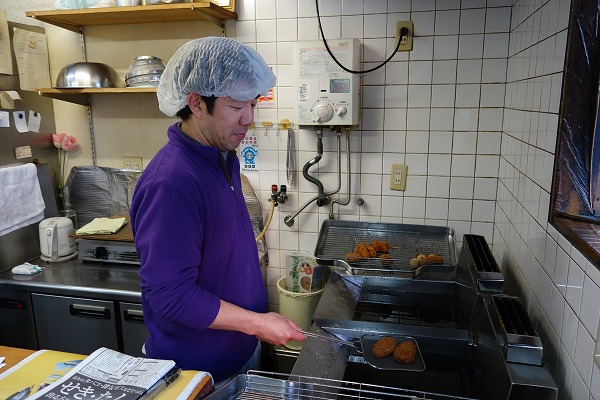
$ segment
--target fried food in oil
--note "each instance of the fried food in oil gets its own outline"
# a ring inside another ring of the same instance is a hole
[[[395,347],[393,352],[393,356],[394,360],[402,364],[409,364],[414,361],[417,352],[417,348],[415,343],[411,340],[406,340]]]
[[[372,347],[371,351],[375,357],[380,358],[388,356],[392,354],[397,346],[397,342],[395,338],[387,336],[378,340]]]

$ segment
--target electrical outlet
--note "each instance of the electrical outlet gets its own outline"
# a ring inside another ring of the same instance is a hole
[[[390,177],[390,184],[389,186],[391,190],[395,190],[404,191],[406,186],[407,169],[407,165],[403,164],[392,164],[391,168]]]
[[[142,170],[142,157],[125,156],[123,157],[122,158],[123,167],[124,169],[137,170]]]
[[[398,46],[398,42],[400,39],[400,46],[398,47],[398,51],[411,51],[413,48],[413,41],[414,25],[412,21],[396,21],[396,29],[394,47]]]

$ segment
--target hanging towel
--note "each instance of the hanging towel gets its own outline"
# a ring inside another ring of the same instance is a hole
[[[4,235],[18,229],[43,220],[45,205],[37,175],[37,169],[34,164],[29,163],[23,165],[11,166],[0,168],[0,236]]]

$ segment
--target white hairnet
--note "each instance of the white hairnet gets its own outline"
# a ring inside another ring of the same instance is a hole
[[[178,49],[168,62],[164,71],[161,76],[157,90],[157,94],[160,110],[168,116],[173,116],[187,105],[187,94],[192,93],[197,93],[204,96],[230,97],[238,101],[249,101],[260,95],[266,95],[271,88],[275,86],[276,79],[273,73],[259,54],[249,46],[228,38],[218,37],[205,37],[188,42]]]

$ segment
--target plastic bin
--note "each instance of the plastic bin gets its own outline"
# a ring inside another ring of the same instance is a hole
[[[323,289],[314,292],[300,293],[292,292],[287,290],[286,277],[283,277],[278,280],[277,285],[279,296],[280,313],[293,321],[307,332],[310,328],[312,323],[312,317],[320,299]],[[299,350],[303,347],[303,342],[291,341],[285,344],[285,347],[295,350]]]

